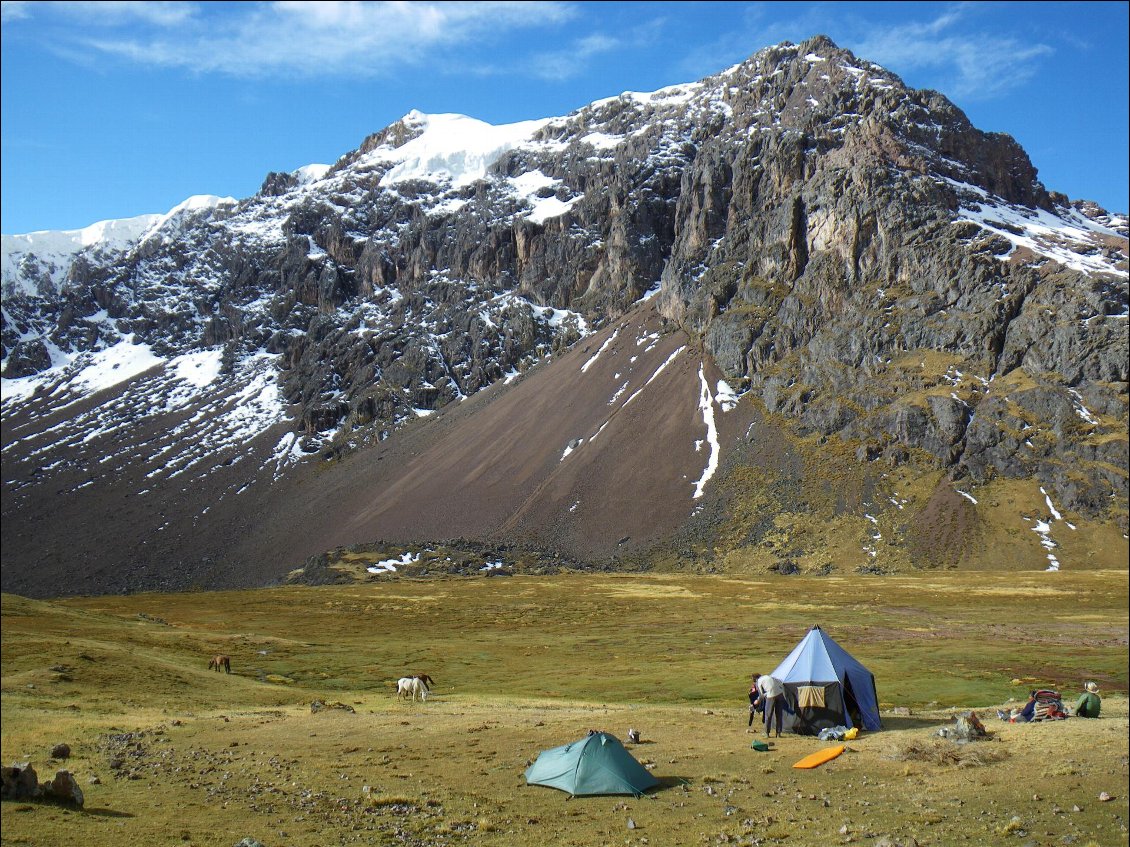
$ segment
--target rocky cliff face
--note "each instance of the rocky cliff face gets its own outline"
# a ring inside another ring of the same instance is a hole
[[[703,82],[602,100],[566,116],[495,128],[461,116],[409,114],[330,166],[268,176],[258,194],[244,200],[197,199],[160,218],[140,220],[138,235],[46,259],[26,237],[4,236],[3,376],[27,384],[73,385],[82,366],[127,339],[169,364],[210,355],[219,366],[210,387],[255,385],[267,356],[277,368],[278,397],[262,428],[290,417],[293,435],[279,442],[282,452],[336,455],[384,438],[407,422],[505,380],[621,315],[651,290],[664,317],[710,355],[725,377],[799,432],[843,439],[863,462],[923,459],[959,478],[1035,477],[1071,508],[1095,515],[1113,507],[1125,523],[1127,471],[1127,232],[1125,219],[1045,190],[1025,152],[1009,136],[981,132],[936,92],[910,90],[894,75],[818,37],[799,45],[779,45]]]

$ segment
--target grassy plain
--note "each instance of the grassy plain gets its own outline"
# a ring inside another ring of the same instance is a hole
[[[1127,844],[1128,583],[1126,570],[1049,573],[936,572],[919,576],[766,577],[599,575],[383,581],[364,585],[34,601],[5,594],[2,612],[2,756],[4,763],[30,761],[43,780],[64,766],[76,774],[87,796],[84,811],[36,803],[3,803],[2,844],[231,845],[250,835],[265,845],[527,845],[872,844],[886,836],[899,844]],[[813,738],[785,737],[766,754],[750,750],[744,691],[751,671],[769,671],[816,622],[875,672],[886,730],[850,741],[848,753],[813,772],[794,771],[790,764],[824,744]],[[568,798],[558,791],[524,785],[523,770],[538,753],[600,728],[625,738],[629,726],[641,730],[643,743],[629,747],[662,781],[648,797]],[[986,721],[994,740],[959,747],[935,736],[958,709],[1002,706],[1039,683],[1076,695],[1084,679],[1096,679],[1104,693],[1104,718],[1018,726]],[[394,679],[417,670],[436,678],[433,697],[425,704],[395,701]],[[231,655],[232,675],[205,670],[212,653]],[[67,742],[74,752],[66,763],[48,759],[55,743]],[[311,712],[314,699],[351,707]]]

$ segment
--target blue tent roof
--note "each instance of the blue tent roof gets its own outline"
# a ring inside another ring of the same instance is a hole
[[[877,730],[881,728],[873,674],[838,644],[818,626],[814,626],[771,675],[785,683],[810,684],[838,682],[842,685],[849,684],[859,707],[865,730]],[[850,716],[845,716],[850,727]]]

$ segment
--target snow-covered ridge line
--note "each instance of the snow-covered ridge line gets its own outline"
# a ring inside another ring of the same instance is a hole
[[[165,227],[186,214],[237,204],[236,198],[210,195],[193,195],[163,214],[146,214],[124,219],[103,220],[80,229],[68,230],[48,230],[0,236],[0,285],[5,295],[18,294],[33,296],[43,294],[28,279],[47,277],[56,288],[60,286],[76,256],[84,251],[125,252],[157,234]],[[35,268],[25,268],[27,262],[33,263]]]
[[[193,195],[175,206],[165,214],[160,216],[146,232],[142,234],[138,242],[142,242],[158,233],[169,223],[188,213],[210,210],[224,206],[236,205],[238,201],[232,197],[221,197],[214,195]]]
[[[81,229],[36,231],[31,233],[0,236],[0,284],[5,294],[16,293],[34,295],[39,294],[20,272],[21,263],[33,254],[39,270],[48,276],[56,286],[61,282],[76,255],[87,248],[124,251],[135,243],[164,216],[156,214],[147,214],[129,218],[99,221]]]

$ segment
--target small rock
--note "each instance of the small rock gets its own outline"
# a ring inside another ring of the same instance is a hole
[[[1100,802],[1107,802],[1113,799],[1113,796],[1107,792],[1104,791],[1099,794],[1098,798]]]
[[[54,746],[51,751],[51,758],[62,760],[69,758],[71,754],[71,749],[67,743],[59,743]]]
[[[1078,804],[1072,806],[1072,811],[1076,813],[1082,812],[1083,810]]]
[[[251,837],[245,837],[235,844],[234,847],[264,847],[264,845],[256,839]]]
[[[97,775],[93,775],[88,778],[88,784],[97,785],[102,784],[100,779]]]
[[[633,818],[628,818],[627,823],[627,828],[630,830],[634,830],[637,826]]]

